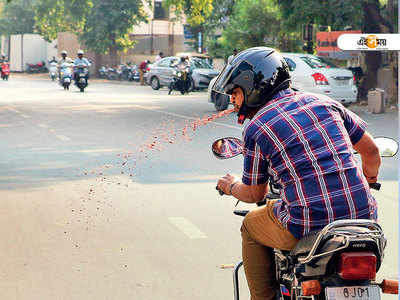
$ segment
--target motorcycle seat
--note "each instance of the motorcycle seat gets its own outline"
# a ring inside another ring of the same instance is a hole
[[[291,255],[294,256],[306,255],[309,253],[317,239],[318,235],[320,231],[313,231],[302,238],[291,251]],[[366,234],[368,235],[371,232],[369,228],[364,227],[350,226],[345,226],[338,229],[336,230],[339,232],[349,232],[353,234],[359,235]],[[329,235],[323,237],[324,241],[332,239],[332,234]]]
[[[308,253],[312,248],[318,236],[319,232],[320,231],[316,231],[309,233],[302,238],[291,251],[290,254],[293,256],[298,256],[302,254],[308,254]]]

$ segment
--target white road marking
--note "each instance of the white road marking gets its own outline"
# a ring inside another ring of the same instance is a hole
[[[42,128],[48,128],[48,125],[44,124],[39,124],[38,126]]]
[[[12,111],[16,113],[20,113],[21,112],[12,107],[8,107],[8,110]]]
[[[70,138],[63,135],[56,135],[57,138],[63,141],[70,141],[71,139]]]
[[[183,217],[169,217],[168,220],[187,236],[191,239],[203,239],[208,237],[199,229],[192,223],[190,221]]]
[[[30,118],[30,116],[25,114],[21,114],[20,113],[21,117],[26,118]]]

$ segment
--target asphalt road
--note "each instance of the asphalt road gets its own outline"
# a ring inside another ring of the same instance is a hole
[[[240,174],[242,160],[238,158],[222,161],[215,159],[210,150],[211,142],[221,136],[240,136],[241,130],[232,114],[206,122],[215,112],[204,91],[182,96],[178,93],[168,96],[165,88],[155,92],[148,86],[92,81],[85,94],[74,89],[65,91],[55,83],[41,77],[16,75],[7,82],[0,82],[0,299],[122,299],[159,299],[168,300],[233,299],[231,265],[239,261],[241,256],[240,232],[241,219],[232,214],[235,201],[229,197],[220,197],[215,190],[216,179],[227,172]],[[379,276],[398,278],[398,162],[397,158],[384,159],[380,178],[382,190],[375,193],[379,206],[380,220],[388,239],[385,261]],[[369,130],[375,135],[398,136],[398,118],[396,112],[374,115],[368,114],[363,107],[352,107],[356,112],[369,123]],[[242,289],[244,300],[247,291]],[[240,203],[240,208],[248,207]]]

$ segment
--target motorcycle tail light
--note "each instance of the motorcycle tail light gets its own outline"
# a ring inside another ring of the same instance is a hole
[[[311,75],[315,81],[315,84],[318,85],[329,85],[327,78],[321,73],[315,73]]]
[[[305,296],[319,295],[321,292],[321,285],[319,281],[317,280],[309,280],[301,283],[302,291],[302,295]]]
[[[384,279],[381,284],[378,285],[381,287],[383,293],[392,294],[398,294],[399,288],[398,280],[390,280]]]
[[[345,280],[371,280],[375,279],[376,275],[376,256],[371,252],[344,252],[346,253],[341,253],[341,255],[338,267],[338,274]]]

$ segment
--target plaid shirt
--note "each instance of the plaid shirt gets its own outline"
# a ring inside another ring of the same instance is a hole
[[[266,184],[270,178],[282,186],[281,199],[274,205],[274,213],[277,218],[298,240],[310,231],[319,230],[332,221],[340,219],[376,219],[376,202],[369,190],[368,184],[360,167],[354,158],[352,145],[358,142],[364,134],[366,126],[365,122],[337,102],[326,96],[295,92],[289,89],[280,92],[260,110],[246,126],[243,133],[244,145],[244,168],[242,182],[248,185]]]

